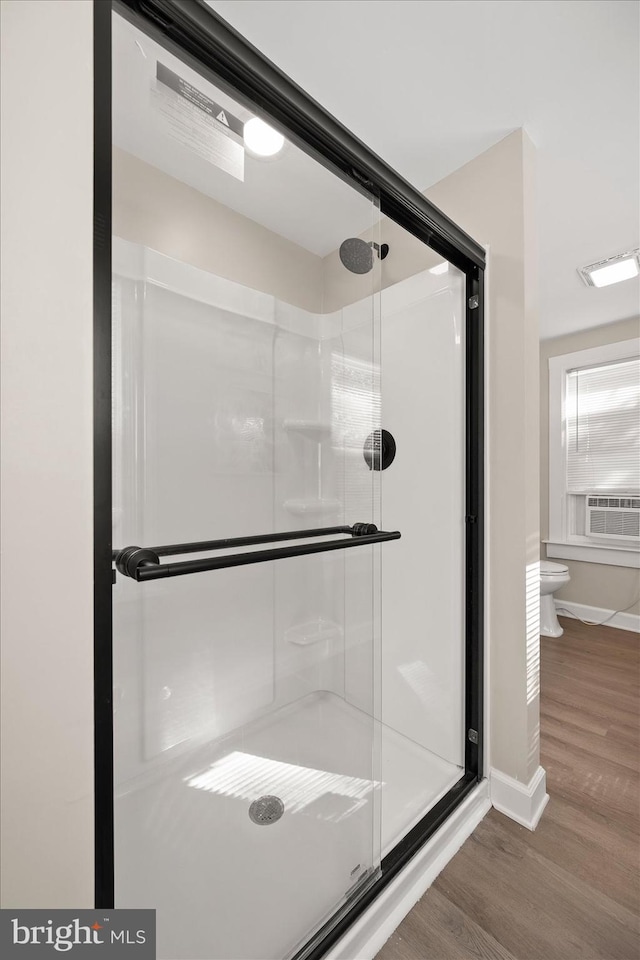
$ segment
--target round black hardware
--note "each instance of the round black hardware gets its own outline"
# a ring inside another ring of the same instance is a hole
[[[396,453],[396,444],[394,438],[390,432],[384,429],[374,431],[367,438],[364,445],[363,454],[365,460],[370,470],[384,470],[388,468],[394,460]]]
[[[347,269],[356,274],[366,274],[372,269],[376,254],[381,261],[389,254],[389,246],[386,242],[380,245],[372,241],[367,242],[359,238],[347,238],[341,245],[339,249],[339,256],[342,263]]]
[[[371,535],[377,533],[378,529],[376,525],[372,523],[359,522],[352,525],[352,536],[362,536]]]
[[[123,575],[137,580],[136,573],[138,568],[142,566],[159,565],[160,560],[157,554],[152,550],[135,546],[131,546],[123,549],[119,552],[116,558],[116,569]]]
[[[339,249],[339,254],[342,264],[351,272],[357,274],[366,274],[373,268],[374,256],[372,245],[359,238],[347,238],[341,245]]]

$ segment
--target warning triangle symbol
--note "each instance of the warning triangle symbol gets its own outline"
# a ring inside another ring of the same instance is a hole
[[[224,112],[224,110],[221,110],[219,114],[217,115],[216,119],[221,122],[227,126],[229,126],[229,123]]]

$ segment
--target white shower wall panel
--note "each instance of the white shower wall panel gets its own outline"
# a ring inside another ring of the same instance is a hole
[[[141,342],[143,360],[145,453],[143,542],[150,544],[212,539],[270,532],[273,528],[272,357],[273,326],[193,300],[150,283],[145,288]],[[143,647],[145,756],[149,757],[194,738],[210,739],[227,732],[273,700],[273,571],[256,567],[145,585]]]
[[[383,555],[383,592],[382,655],[383,692],[382,715],[383,722],[451,763],[463,766],[464,650],[464,423],[464,364],[463,305],[464,278],[450,265],[447,273],[436,277],[427,271],[382,292],[383,427],[392,433],[398,446],[395,462],[382,473],[384,527],[402,530],[402,539]]]
[[[273,300],[211,277],[208,286],[202,272],[132,245],[115,241],[115,260],[123,275],[115,281],[114,300],[116,375],[115,431],[116,437],[114,546],[151,545],[267,533],[274,531],[273,356]],[[118,751],[120,781],[136,775],[175,752],[222,735],[268,708],[274,701],[274,573],[272,565],[258,565],[137,585],[118,579],[115,589],[116,735],[126,730],[126,741]]]
[[[273,521],[272,358],[273,326],[198,302],[149,283],[145,290],[142,339],[145,453],[144,516],[146,542],[168,543],[209,538],[215,530],[215,537],[230,537],[271,531]]]
[[[237,727],[272,703],[274,679],[273,632],[273,574],[267,567],[257,566],[216,571],[214,584],[206,574],[144,584],[152,589],[144,599],[144,618],[142,641],[144,756],[149,759],[181,744],[190,745],[214,739]]]

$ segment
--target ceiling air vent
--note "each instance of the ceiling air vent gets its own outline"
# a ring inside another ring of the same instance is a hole
[[[587,498],[587,535],[591,537],[640,541],[640,497],[607,497],[590,494]]]

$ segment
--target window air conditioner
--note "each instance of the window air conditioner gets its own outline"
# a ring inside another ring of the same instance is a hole
[[[636,496],[609,497],[592,494],[587,496],[587,535],[596,538],[613,539],[630,541],[640,541],[640,497]]]

